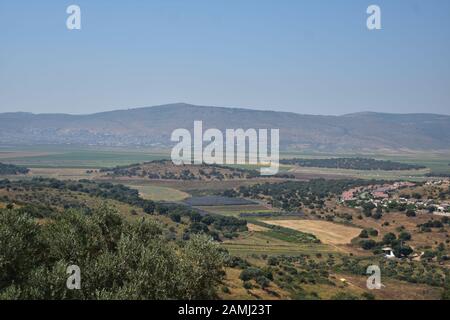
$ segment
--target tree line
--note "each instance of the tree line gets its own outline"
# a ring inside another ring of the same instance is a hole
[[[331,168],[340,169],[367,170],[385,170],[389,171],[398,170],[403,170],[424,169],[425,167],[420,165],[408,164],[397,162],[382,160],[378,160],[367,158],[361,158],[358,157],[354,158],[340,158],[318,159],[300,159],[302,158],[284,159],[280,160],[280,164],[295,165],[306,167]]]

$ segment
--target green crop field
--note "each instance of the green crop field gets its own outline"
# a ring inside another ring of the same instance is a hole
[[[264,232],[250,232],[244,237],[236,239],[224,241],[223,246],[230,251],[230,253],[240,256],[247,256],[253,254],[261,254],[280,255],[284,254],[291,255],[324,253],[335,253],[340,252],[334,247],[329,245],[323,244],[294,243],[275,238]]]
[[[9,163],[34,168],[96,168],[111,167],[164,159],[168,159],[168,154],[164,152],[127,150],[113,150],[101,149],[97,150],[91,149],[68,149],[64,147],[45,147],[41,149],[18,148],[16,149],[0,149],[0,162]]]
[[[421,165],[427,167],[427,169],[421,170],[391,171],[371,171],[355,170],[335,169],[323,170],[324,173],[348,175],[364,178],[382,178],[391,177],[391,179],[413,179],[420,177],[429,172],[450,174],[450,154],[446,153],[429,153],[425,152],[380,154],[376,153],[372,154],[331,154],[325,153],[321,154],[317,153],[304,153],[292,151],[280,153],[280,158],[294,158],[315,159],[339,157],[356,157],[373,158],[379,160],[389,160],[406,164]],[[303,168],[306,169],[312,169],[311,173],[315,173],[319,170],[328,168]],[[283,171],[287,169],[284,166]]]
[[[239,213],[243,213],[266,212],[270,212],[279,211],[279,209],[269,209],[264,206],[255,204],[257,205],[237,205],[215,206],[197,206],[195,207],[214,214],[218,214],[228,216],[234,216],[239,217]]]

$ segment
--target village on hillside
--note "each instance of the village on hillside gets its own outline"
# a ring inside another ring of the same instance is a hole
[[[417,187],[419,184],[417,183],[401,181],[392,183],[380,184],[376,184],[352,188],[343,192],[340,198],[340,202],[352,207],[361,207],[368,204],[372,204],[376,208],[381,208],[386,209],[399,207],[408,210],[428,211],[430,213],[443,216],[450,216],[450,201],[445,197],[431,197],[427,198],[417,192],[413,192],[411,196],[398,191],[405,189]],[[450,186],[450,179],[442,180],[430,180],[422,184],[424,188],[440,187],[440,189],[449,190]]]

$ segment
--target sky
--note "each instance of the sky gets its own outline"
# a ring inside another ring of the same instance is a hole
[[[105,1],[99,0],[9,1],[0,0],[0,112],[66,113],[81,114],[181,102],[201,105],[238,107],[312,114],[337,115],[365,111],[400,113],[431,113],[450,114],[450,1],[446,0],[150,0]],[[81,7],[81,30],[68,30],[66,26],[66,8],[73,3]],[[366,9],[371,3],[381,7],[381,30],[368,30]]]

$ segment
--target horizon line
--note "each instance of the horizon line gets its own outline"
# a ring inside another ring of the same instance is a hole
[[[11,114],[26,114],[39,116],[40,115],[55,115],[78,116],[87,116],[115,112],[130,111],[162,107],[168,107],[181,106],[203,108],[228,109],[242,110],[247,111],[266,112],[283,113],[301,115],[310,116],[339,117],[363,114],[375,114],[398,115],[427,115],[446,116],[450,116],[450,114],[431,113],[423,112],[404,113],[386,112],[382,112],[367,110],[341,114],[323,114],[301,113],[290,111],[279,111],[271,109],[259,109],[256,107],[228,106],[212,106],[202,105],[184,102],[177,102],[173,103],[167,103],[150,106],[124,107],[113,108],[109,110],[90,113],[54,113],[48,112],[38,113],[23,111],[14,111],[0,112],[0,115]]]

